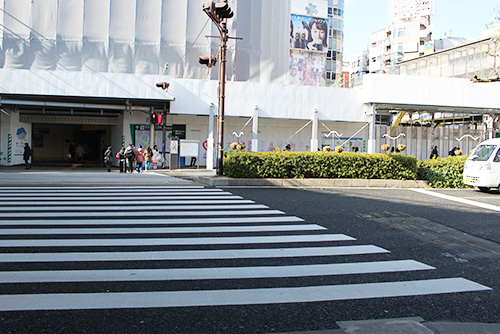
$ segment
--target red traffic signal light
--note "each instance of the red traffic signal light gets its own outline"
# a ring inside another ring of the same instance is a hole
[[[158,117],[159,115],[155,113],[151,114],[151,124],[159,124],[158,119]]]
[[[199,63],[203,65],[205,65],[210,68],[216,65],[217,60],[214,55],[211,55],[207,56],[200,56],[199,59]]]
[[[158,82],[157,84],[156,82],[156,87],[159,87],[163,89],[163,90],[167,90],[169,86],[169,83],[165,82]]]

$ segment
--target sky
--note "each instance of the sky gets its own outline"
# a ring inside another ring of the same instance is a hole
[[[434,32],[432,36],[433,39],[439,39],[445,36],[452,37],[464,37],[471,40],[477,40],[481,38],[481,32],[487,29],[486,25],[494,21],[494,16],[491,10],[496,6],[500,6],[500,0],[436,0],[436,13],[431,19],[431,24],[434,24]],[[345,0],[344,5],[344,60],[348,61],[349,55],[355,52],[362,51],[369,43],[370,34],[385,28],[387,15],[387,0]]]

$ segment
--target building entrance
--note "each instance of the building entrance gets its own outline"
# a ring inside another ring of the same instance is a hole
[[[33,136],[34,162],[66,162],[71,163],[75,162],[84,163],[100,163],[104,152],[107,146],[111,145],[111,125],[87,125],[65,124],[42,124],[34,123],[32,128]]]

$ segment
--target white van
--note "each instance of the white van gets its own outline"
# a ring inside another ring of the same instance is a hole
[[[496,138],[494,139],[486,140],[478,145],[466,161],[464,167],[463,182],[468,185],[478,187],[480,191],[487,192],[492,188],[500,188],[500,138]]]

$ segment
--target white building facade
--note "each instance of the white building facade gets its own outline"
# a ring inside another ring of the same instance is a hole
[[[157,145],[169,152],[170,135],[199,142],[200,165],[213,166],[214,117],[217,113],[217,67],[209,68],[198,64],[198,56],[217,53],[217,38],[205,38],[219,34],[201,9],[200,1],[138,0],[0,0],[0,19],[3,25],[0,58],[0,164],[9,166],[23,163],[22,150],[26,142],[34,148],[36,161],[67,159],[71,142],[84,144],[89,147],[88,160],[101,161],[104,147],[111,145],[115,153],[121,146],[131,143],[142,147]],[[424,110],[431,113],[441,108],[493,115],[499,115],[498,84],[475,86],[465,79],[435,79],[419,78],[417,82],[405,77],[374,75],[366,78],[362,89],[351,90],[328,87],[289,85],[291,3],[287,0],[235,0],[229,2],[236,16],[229,21],[230,35],[244,39],[230,41],[228,55],[224,144],[226,150],[232,141],[244,141],[250,151],[272,151],[290,144],[295,151],[319,150],[322,145],[343,145],[346,150],[357,146],[361,152],[380,152],[380,144],[386,142],[386,117],[403,108],[410,114]],[[417,141],[408,143],[408,153],[425,159],[428,143],[421,147]],[[166,119],[165,126],[149,124],[151,113],[163,114]],[[335,16],[335,6],[329,1],[316,3],[323,6]],[[169,82],[167,91],[156,87],[156,82]],[[482,132],[483,136],[493,136],[491,127]],[[415,130],[416,138],[429,138]],[[409,133],[403,140],[410,140],[414,135]],[[461,98],[455,98],[457,88]]]

